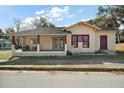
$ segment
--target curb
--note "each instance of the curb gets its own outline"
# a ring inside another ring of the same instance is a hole
[[[1,65],[0,68],[0,70],[27,70],[32,71],[30,70],[39,71],[124,71],[124,66],[116,66],[118,65],[114,66],[109,66],[111,65],[107,66],[109,65],[82,65],[80,66],[78,65],[79,66],[75,65],[77,66],[69,65],[70,66],[64,65],[58,65],[60,66],[54,65],[44,65],[46,66],[42,65],[37,66],[35,65],[36,66],[32,65]]]

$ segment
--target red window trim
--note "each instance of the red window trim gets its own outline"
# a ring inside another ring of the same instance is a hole
[[[72,35],[71,40],[71,44],[73,47],[73,36],[76,36],[77,40],[76,41],[76,46],[73,48],[77,48],[78,46],[78,35]]]
[[[86,34],[84,35],[82,35],[82,48],[89,48],[90,47],[89,40],[89,33],[88,35]],[[84,40],[84,36],[88,36],[88,47],[84,47],[84,42],[83,44]]]
[[[71,40],[71,44],[73,47],[73,36],[76,36],[77,40],[76,39],[77,42],[75,43],[77,43],[75,47],[73,48],[77,48],[78,46],[78,36],[82,36],[82,48],[89,48],[90,46],[89,42],[90,44],[89,37],[90,39],[89,34],[84,34],[82,35],[72,35]],[[84,47],[84,42],[83,44],[84,40],[84,36],[88,36],[88,47]]]

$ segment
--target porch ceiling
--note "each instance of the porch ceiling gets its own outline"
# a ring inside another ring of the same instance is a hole
[[[50,28],[52,27],[47,27],[45,28],[41,28],[30,30],[21,31],[12,33],[9,35],[14,36],[20,36],[33,35],[62,35],[71,34],[71,32],[63,30],[60,28],[56,27],[52,28],[54,27]]]

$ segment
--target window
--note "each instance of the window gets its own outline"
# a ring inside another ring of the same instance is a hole
[[[82,42],[82,47],[85,48],[89,48],[89,35],[73,35],[72,38],[72,45],[74,48],[78,47],[78,42]]]
[[[32,39],[31,42],[32,45],[36,45],[37,43],[37,39]]]
[[[74,48],[78,47],[78,36],[77,35],[73,35],[72,38],[72,45]]]
[[[3,47],[6,47],[6,43],[3,43]]]
[[[83,48],[88,48],[89,46],[89,35],[83,35]]]
[[[63,49],[64,47],[64,39],[62,38],[56,38],[54,39],[53,40],[54,44],[54,48],[57,49]]]
[[[64,46],[64,40],[62,39],[60,39],[60,48],[63,48]]]
[[[11,45],[12,44],[8,43],[8,47],[11,47]]]
[[[82,35],[78,35],[78,42],[82,42]]]

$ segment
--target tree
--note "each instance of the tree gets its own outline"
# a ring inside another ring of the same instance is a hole
[[[116,24],[116,28],[113,28],[112,19],[108,17],[102,16],[100,17],[96,17],[98,18],[92,19],[87,21],[89,24],[97,26],[103,29],[108,29],[106,30],[110,29],[108,30],[112,29],[116,29],[119,28],[120,25],[117,23]]]
[[[120,25],[124,24],[124,6],[100,6],[98,9],[97,18],[92,20],[87,21],[92,24],[96,24],[95,25],[104,29],[116,29],[117,31],[117,41],[120,42],[120,38],[119,29]]]
[[[109,24],[108,23],[111,24],[112,29],[118,29],[117,34],[117,41],[120,42],[120,37],[119,28],[121,24],[124,24],[124,6],[100,6],[98,9],[98,16],[105,16],[105,19],[101,19],[101,21],[104,20],[109,20],[107,21],[106,22],[105,24]],[[109,25],[108,26],[109,28]]]
[[[20,26],[22,25],[22,20],[19,18],[14,18],[14,24],[16,28],[17,32],[21,31],[20,30]]]
[[[4,34],[1,28],[0,30],[0,39],[2,39]]]
[[[22,20],[19,18],[14,18],[14,22],[16,29],[17,32],[21,31],[20,30],[20,28],[22,24]],[[20,38],[18,37],[16,37],[17,42],[17,46],[20,46]]]
[[[35,18],[33,22],[33,24],[36,28],[43,27],[55,27],[55,25],[51,23],[50,23],[48,19],[44,17],[38,17],[40,18]]]
[[[98,9],[98,15],[97,13],[98,17],[104,17],[100,19],[101,21],[105,20],[106,25],[108,28],[109,30],[109,28],[112,29],[118,29],[120,25],[121,24],[117,21],[119,21],[117,15],[117,9],[119,9],[115,6],[100,6]]]
[[[11,37],[9,35],[11,32],[15,32],[13,28],[9,27],[5,29],[5,37],[3,38],[11,40]]]

